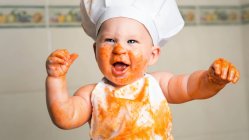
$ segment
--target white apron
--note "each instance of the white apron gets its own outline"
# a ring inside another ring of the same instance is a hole
[[[116,88],[109,84],[107,80],[105,79],[98,83],[92,93],[91,100],[93,109],[91,121],[91,126],[90,135],[91,139],[96,140],[108,139],[115,140],[123,140],[121,139],[130,140],[174,140],[171,134],[172,120],[171,113],[164,95],[163,94],[157,81],[151,75],[147,74],[144,77],[130,84],[120,88]]]

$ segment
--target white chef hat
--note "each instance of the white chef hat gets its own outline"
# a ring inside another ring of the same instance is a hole
[[[81,0],[82,25],[83,28],[88,35],[96,41],[98,31],[102,23],[107,20],[112,18],[119,17],[125,17],[133,19],[138,21],[146,27],[152,38],[153,44],[156,45],[162,46],[166,43],[167,39],[168,39],[180,31],[184,27],[184,22],[176,3],[175,0]]]

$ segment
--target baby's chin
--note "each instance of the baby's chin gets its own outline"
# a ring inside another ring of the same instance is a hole
[[[133,76],[131,75],[127,77],[106,77],[110,84],[116,87],[122,87],[130,84],[134,82],[143,77],[143,75],[139,76],[140,75],[135,75]]]

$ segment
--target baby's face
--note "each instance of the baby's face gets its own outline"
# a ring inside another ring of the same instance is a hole
[[[133,82],[137,80],[142,77],[146,73],[147,66],[151,64],[152,53],[154,48],[151,37],[146,29],[142,24],[137,21],[127,18],[115,18],[107,20],[103,23],[100,29],[98,36],[96,40],[95,49],[96,60],[101,71],[108,80],[117,86],[123,86]]]

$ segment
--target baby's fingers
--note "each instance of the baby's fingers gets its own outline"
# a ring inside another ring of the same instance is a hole
[[[240,74],[236,67],[234,65],[230,64],[229,69],[227,80],[230,82],[235,83],[239,80],[240,76]]]
[[[70,55],[70,59],[69,62],[71,64],[78,58],[78,54],[74,53]]]
[[[229,74],[229,66],[230,64],[229,63],[225,61],[225,63],[224,61],[221,65],[221,76],[220,74],[221,79],[226,80],[228,80]]]
[[[214,71],[215,75],[221,75],[222,71],[220,63],[216,62],[215,62],[212,67]]]
[[[215,75],[219,76],[223,79],[226,79],[229,66],[229,63],[225,60],[222,58],[218,58],[220,59],[215,60],[215,62],[214,62],[212,67],[213,67]]]
[[[237,82],[240,78],[240,73],[237,69],[234,77],[232,81],[232,83],[235,83],[233,84],[237,83]]]
[[[49,57],[47,61],[47,64],[61,64],[61,65],[65,64],[65,60],[58,57]]]
[[[236,83],[239,80],[240,74],[236,67],[233,64],[226,60],[222,58],[217,59],[215,62],[214,62],[212,67],[213,67],[215,75],[220,78],[220,79],[225,81],[228,82]]]
[[[63,50],[57,50],[51,54],[51,56],[60,58],[66,61],[69,60],[70,56],[69,52],[65,49],[61,49]]]

